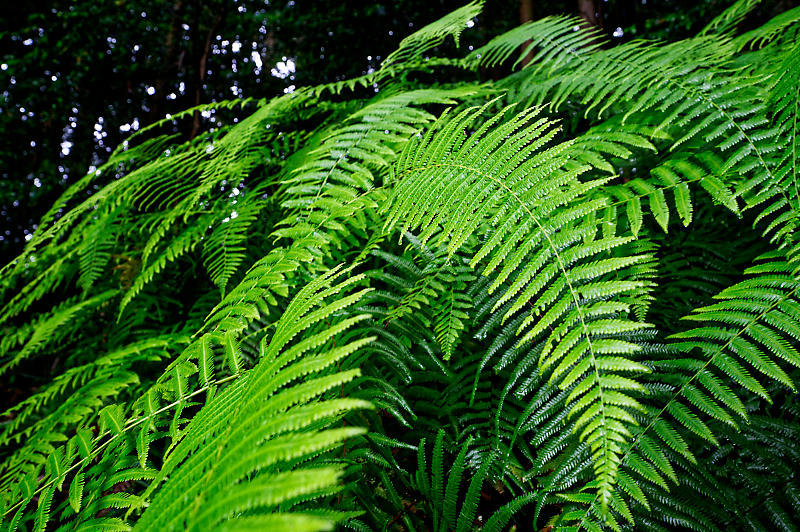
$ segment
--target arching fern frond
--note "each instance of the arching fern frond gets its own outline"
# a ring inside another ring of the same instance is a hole
[[[728,32],[735,28],[739,23],[761,3],[761,0],[736,0],[730,7],[726,8],[723,12],[708,23],[698,35],[715,34],[723,34]]]
[[[293,505],[312,497],[334,493],[341,469],[316,459],[316,464],[307,462],[310,458],[340,446],[345,439],[364,432],[357,427],[325,428],[349,410],[370,407],[366,402],[343,398],[312,402],[330,390],[356,377],[359,372],[325,372],[333,365],[371,340],[367,338],[339,346],[331,344],[333,337],[365,317],[350,317],[307,336],[290,347],[289,343],[294,337],[356,301],[363,291],[327,304],[323,298],[337,293],[344,287],[332,285],[338,272],[334,271],[305,287],[287,308],[270,340],[262,341],[260,363],[207,403],[185,430],[178,445],[171,451],[148,493],[155,492],[153,501],[136,526],[141,530],[179,527],[188,530],[209,530],[238,517],[246,510],[269,514],[275,525],[281,524],[279,516]],[[227,493],[220,499],[219,491]],[[335,512],[327,516],[335,519]]]
[[[402,40],[397,50],[390,54],[382,63],[382,67],[388,67],[398,63],[406,62],[418,58],[428,51],[443,43],[448,36],[452,36],[457,46],[459,42],[459,38],[464,29],[468,27],[468,23],[480,13],[482,8],[482,0],[473,0],[472,2],[448,14],[436,21],[425,26],[416,32]]]
[[[42,316],[28,332],[29,334],[19,350],[9,356],[0,366],[0,375],[5,374],[30,357],[42,351],[44,347],[68,337],[80,330],[82,325],[91,317],[90,312],[97,312],[99,308],[120,293],[116,290],[108,290],[82,301],[69,300],[64,304],[54,309],[52,313]],[[20,342],[23,338],[18,338],[16,342]],[[9,355],[9,353],[0,353],[0,355]]]
[[[754,47],[768,43],[785,36],[791,39],[792,31],[796,36],[797,24],[800,20],[800,7],[796,7],[778,14],[761,26],[753,29],[735,38],[734,42],[738,48],[742,49],[748,46]]]
[[[325,235],[329,229],[334,235],[341,223],[353,218],[364,223],[362,212],[369,200],[364,194],[382,183],[384,176],[402,148],[411,136],[436,118],[422,107],[433,104],[451,105],[480,91],[477,87],[466,86],[452,89],[430,89],[400,93],[386,97],[379,97],[332,127],[321,131],[310,142],[312,149],[298,153],[287,162],[286,173],[279,195],[282,205],[292,213],[280,223],[275,236],[295,239],[313,233]]]
[[[652,399],[658,406],[646,406],[643,427],[637,428],[635,438],[628,443],[622,457],[623,468],[634,482],[669,489],[665,479],[677,482],[676,470],[670,462],[695,464],[698,460],[689,445],[689,435],[714,446],[720,446],[719,436],[726,430],[737,430],[741,422],[749,419],[747,405],[752,397],[773,403],[768,389],[774,383],[795,391],[795,382],[782,367],[800,368],[800,354],[793,345],[800,334],[800,302],[796,296],[800,286],[781,253],[774,252],[762,256],[756,265],[748,269],[749,279],[725,289],[715,296],[720,302],[697,310],[685,318],[704,325],[672,335],[669,350],[648,363],[668,386],[654,392]],[[567,522],[574,518],[587,527],[601,516],[596,507],[599,497],[581,497],[572,501],[587,504],[587,509],[564,516]],[[624,491],[639,502],[647,500],[640,491],[632,487]],[[616,511],[629,506],[621,499]],[[695,349],[703,355],[693,355]]]
[[[557,16],[548,17],[521,25],[493,39],[483,46],[470,53],[465,59],[465,63],[474,66],[495,67],[511,59],[515,59],[512,68],[517,68],[526,57],[531,56],[525,67],[538,69],[547,66],[549,70],[556,69],[571,57],[576,57],[591,53],[602,46],[602,42],[598,39],[600,32],[592,28],[582,31],[578,31],[583,20],[575,17]]]
[[[231,211],[213,228],[211,233],[204,243],[204,262],[212,281],[218,286],[224,295],[228,283],[238,268],[243,263],[245,250],[244,243],[247,238],[247,232],[253,223],[257,221],[259,212],[265,207],[264,203],[257,201],[251,201],[241,208],[237,208],[235,203],[231,205]]]
[[[570,143],[544,148],[557,132],[547,119],[533,120],[538,110],[528,110],[502,123],[503,112],[477,125],[485,109],[467,109],[452,119],[446,114],[422,137],[412,141],[395,166],[396,194],[386,225],[402,225],[402,231],[423,227],[422,242],[434,235],[452,254],[475,232],[486,231],[486,241],[471,260],[473,265],[485,258],[489,261],[483,274],[499,270],[489,290],[493,291],[508,280],[512,284],[495,304],[495,308],[512,301],[503,318],[507,320],[523,309],[532,309],[516,330],[524,342],[536,339],[546,340],[538,364],[564,389],[578,383],[570,398],[575,427],[592,447],[601,496],[609,503],[623,444],[631,437],[628,424],[636,423],[628,410],[641,407],[627,392],[643,388],[627,375],[649,369],[622,356],[639,349],[624,336],[647,326],[624,318],[597,319],[606,313],[607,303],[642,286],[644,282],[625,279],[625,270],[646,259],[645,255],[615,255],[631,238],[617,236],[593,240],[599,221],[598,211],[606,205],[606,200],[585,201],[585,194],[606,181],[602,179],[584,182],[577,179],[591,167],[574,165],[569,158]]]
[[[616,199],[610,206],[616,210],[607,216],[613,217],[617,209],[624,210],[633,234],[637,236],[642,227],[644,216],[643,201],[646,201],[652,216],[664,232],[668,231],[671,210],[669,206],[668,196],[672,197],[677,215],[681,223],[686,227],[692,222],[694,210],[690,185],[696,183],[708,192],[715,202],[738,214],[739,209],[735,195],[725,183],[717,177],[717,172],[723,163],[711,153],[706,153],[694,158],[683,155],[668,158],[650,170],[650,176],[646,178],[634,178],[622,184],[610,186],[604,189]]]
[[[796,58],[800,48],[795,45],[778,66],[774,74],[777,78],[769,96],[769,107],[772,113],[772,120],[786,142],[783,155],[777,165],[777,181],[768,184],[755,199],[764,204],[755,222],[763,224],[764,234],[770,237],[771,241],[786,248],[790,261],[794,263],[798,260],[798,252],[797,229],[800,225],[800,185],[798,181],[800,169],[800,149],[798,117],[800,106],[800,93],[797,88],[800,77],[800,61]]]

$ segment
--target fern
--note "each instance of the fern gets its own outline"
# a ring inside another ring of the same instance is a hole
[[[281,353],[293,336],[336,311],[336,303],[316,309],[325,293],[324,284],[331,281],[324,276],[301,291],[277,324],[271,342],[262,341],[260,363],[234,384],[208,402],[182,434],[181,441],[171,452],[150,490],[154,490],[166,479],[138,524],[141,529],[168,527],[208,529],[253,507],[279,508],[310,495],[329,492],[341,474],[336,468],[306,465],[301,468],[291,467],[322,451],[336,448],[344,439],[362,433],[358,428],[321,429],[348,410],[370,406],[362,401],[340,399],[306,404],[312,399],[358,375],[353,371],[333,374],[312,379],[308,377],[325,369],[370,340],[366,339],[324,351],[296,362],[309,349],[324,345],[338,332],[355,323],[358,318],[350,318],[339,326],[321,331]],[[273,513],[271,522],[276,526],[286,526],[292,520],[279,520],[280,513]],[[305,382],[281,392],[281,388],[300,377],[305,377]],[[174,505],[182,496],[192,501],[180,511]],[[227,493],[222,500],[216,494],[221,490]],[[266,427],[262,424],[265,417],[271,419]],[[170,521],[163,520],[165,515],[173,515]],[[334,292],[340,290],[340,286],[329,289]]]
[[[243,243],[246,238],[246,231],[258,218],[258,212],[265,206],[260,204],[248,205],[245,209],[232,210],[230,214],[221,220],[204,244],[205,264],[212,281],[217,285],[224,294],[227,284],[245,258]],[[236,209],[235,204],[231,208]]]
[[[524,342],[541,337],[547,341],[540,357],[541,368],[551,370],[551,379],[565,388],[577,383],[573,396],[572,415],[577,418],[576,427],[593,448],[601,493],[607,505],[616,474],[621,446],[630,433],[626,425],[634,421],[627,409],[641,406],[623,390],[639,390],[639,385],[625,374],[649,369],[617,355],[636,351],[636,345],[621,339],[620,335],[646,326],[623,318],[607,318],[605,300],[641,286],[641,282],[603,279],[606,275],[641,262],[645,256],[604,257],[605,253],[625,244],[628,239],[617,237],[591,241],[575,219],[597,225],[596,212],[605,206],[603,201],[575,205],[574,198],[602,184],[603,180],[580,182],[576,178],[590,168],[570,165],[567,145],[557,145],[533,155],[534,151],[555,135],[546,119],[523,127],[534,115],[526,111],[493,130],[488,128],[503,116],[501,112],[466,139],[465,132],[482,111],[464,111],[452,121],[442,120],[426,137],[410,144],[397,168],[397,201],[387,223],[393,225],[402,217],[406,220],[403,231],[424,225],[423,242],[433,228],[443,228],[436,238],[447,239],[450,254],[485,222],[497,229],[487,234],[487,242],[477,252],[471,264],[485,257],[489,259],[484,275],[504,264],[490,290],[500,286],[523,261],[528,262],[494,307],[513,300],[503,319],[508,319],[527,305],[534,309],[516,330]],[[550,326],[562,320],[562,324],[543,336]],[[416,190],[423,184],[428,186],[423,195]],[[557,216],[548,216],[558,207],[563,208]],[[437,172],[434,181],[429,172]]]
[[[452,36],[457,46],[459,42],[459,37],[470,21],[480,13],[482,8],[482,1],[476,0],[450,13],[439,20],[428,25],[402,40],[397,50],[389,55],[384,61],[382,65],[384,67],[418,58],[427,51],[443,43],[448,36]]]
[[[740,29],[758,1],[738,0],[689,40],[669,43],[636,41],[615,45],[569,16],[532,21],[459,54],[456,46],[483,6],[475,1],[406,37],[377,71],[265,100],[228,101],[192,108],[140,131],[116,149],[98,170],[75,182],[47,213],[21,255],[0,269],[0,373],[14,395],[0,416],[0,504],[3,530],[230,530],[249,529],[452,530],[559,529],[666,530],[792,529],[799,513],[795,445],[800,419],[796,391],[800,368],[800,308],[798,272],[798,7],[785,11],[758,28]],[[159,133],[170,120],[200,111],[216,114],[217,123],[190,139]]]

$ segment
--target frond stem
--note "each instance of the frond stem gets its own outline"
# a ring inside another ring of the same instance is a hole
[[[600,404],[600,415],[603,421],[602,425],[605,427],[606,416],[602,385],[595,353],[582,308],[576,291],[573,286],[560,253],[551,238],[534,213],[516,193],[504,183],[493,176],[475,168],[455,163],[438,163],[406,170],[398,176],[398,181],[404,174],[432,168],[454,168],[472,172],[495,183],[501,187],[520,204],[537,226],[547,241],[557,261],[559,267],[564,277],[574,303],[587,343],[598,388],[598,396]],[[603,441],[608,442],[608,438],[604,429]]]
[[[685,388],[702,372],[711,364],[715,358],[737,338],[742,335],[745,331],[760,320],[781,303],[785,301],[795,294],[800,288],[800,284],[783,297],[779,299],[764,310],[757,316],[753,318],[723,345],[709,358],[703,366],[696,371],[689,379],[685,381],[677,391],[673,393],[671,398],[658,413],[654,415],[648,424],[634,439],[622,455],[621,460],[623,464],[631,451],[636,447],[643,437],[663,415],[669,406],[676,401]],[[597,495],[589,505],[590,510],[597,501]],[[581,523],[584,522],[589,509],[581,519]]]
[[[131,429],[152,418],[184,402],[188,399],[208,390],[212,386],[225,383],[237,378],[241,375],[232,375],[211,382],[178,400],[163,407],[146,416],[133,420],[129,420],[120,432],[112,436],[96,448],[86,457],[80,460],[66,470],[60,477],[64,477],[72,471],[98,455],[104,448]],[[54,478],[42,485],[32,493],[31,498],[54,484],[59,478]],[[3,518],[27,501],[23,500],[16,503],[8,507],[3,513]],[[111,431],[107,431],[98,437],[99,439],[109,435]]]

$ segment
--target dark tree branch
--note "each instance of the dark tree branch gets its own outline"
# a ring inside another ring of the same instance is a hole
[[[203,86],[206,75],[206,66],[211,44],[213,37],[222,23],[226,14],[227,10],[226,4],[223,5],[207,35],[203,51],[198,64],[198,70],[197,83],[195,89],[195,106],[200,105],[201,101]],[[191,138],[195,137],[199,131],[200,127],[200,113],[195,111],[193,115],[193,121],[191,133]]]

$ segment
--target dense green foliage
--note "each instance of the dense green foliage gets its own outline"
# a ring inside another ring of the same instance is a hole
[[[800,374],[798,133],[800,129],[800,7],[783,13],[757,29],[737,33],[738,23],[757,2],[740,0],[695,37],[674,43],[634,41],[612,47],[573,17],[551,17],[520,26],[457,58],[436,56],[443,43],[458,42],[482,7],[472,2],[406,38],[377,71],[355,79],[302,89],[271,100],[237,100],[205,106],[237,118],[189,139],[142,130],[119,147],[102,167],[74,184],[46,214],[22,255],[2,269],[0,375],[22,387],[44,365],[53,378],[2,414],[2,523],[8,530],[325,530],[335,525],[354,530],[588,529],[794,530],[800,514],[800,484],[795,474],[800,423],[795,384]],[[481,72],[513,64],[512,75],[480,84]]]

